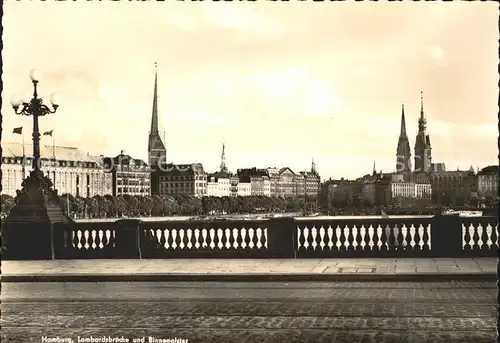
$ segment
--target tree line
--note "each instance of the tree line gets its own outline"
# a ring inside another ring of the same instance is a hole
[[[201,215],[226,214],[270,213],[291,212],[309,212],[318,211],[315,199],[256,196],[236,197],[214,197],[210,196],[200,198],[192,196],[135,196],[129,195],[109,196],[96,196],[91,198],[75,197],[70,194],[63,194],[57,197],[59,204],[65,213],[69,213],[71,217],[80,218],[104,218],[125,216],[129,217],[162,216],[171,216],[182,215],[186,216]],[[1,214],[4,218],[15,205],[15,198],[8,195],[2,194]]]

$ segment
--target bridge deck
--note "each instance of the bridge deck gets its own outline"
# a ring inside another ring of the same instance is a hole
[[[370,280],[386,279],[390,280],[410,278],[416,280],[453,279],[457,278],[463,280],[476,277],[494,280],[496,276],[497,258],[379,258],[345,259],[176,259],[64,260],[34,261],[3,261],[2,266],[2,281],[61,281],[75,281],[90,278],[112,281],[110,279],[131,280],[180,280],[184,277],[201,280],[238,278],[246,280],[299,280],[304,279],[333,280],[337,279]]]

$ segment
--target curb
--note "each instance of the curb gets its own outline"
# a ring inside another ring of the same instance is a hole
[[[498,280],[496,273],[477,273],[473,274],[441,273],[416,273],[412,274],[295,274],[130,274],[73,274],[63,275],[59,274],[47,275],[4,275],[0,277],[0,282],[15,282],[19,283],[34,282],[216,282],[306,282],[310,281],[337,282],[433,282],[456,281],[471,281],[494,282]]]

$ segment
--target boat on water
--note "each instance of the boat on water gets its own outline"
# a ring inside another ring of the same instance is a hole
[[[481,211],[459,211],[451,209],[448,209],[444,211],[443,210],[442,215],[447,216],[451,216],[470,217],[479,217],[483,215],[483,212]]]

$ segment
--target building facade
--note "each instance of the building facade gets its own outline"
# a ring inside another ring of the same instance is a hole
[[[201,163],[194,163],[192,164],[166,164],[161,166],[151,173],[151,177],[155,179],[155,184],[159,184],[157,188],[151,187],[151,194],[156,195],[169,195],[173,196],[180,195],[187,195],[199,197],[207,195],[207,176]]]
[[[250,183],[251,195],[256,196],[271,196],[271,182],[269,176],[265,170],[259,169],[255,168],[238,169],[237,172],[240,182]]]
[[[434,204],[449,205],[464,205],[473,198],[477,196],[478,187],[477,184],[477,176],[472,169],[468,171],[458,171],[435,172],[431,174],[432,200]]]
[[[150,168],[143,160],[134,158],[122,151],[121,153],[114,157],[104,157],[104,167],[112,176],[113,192],[113,196],[123,195],[140,196],[147,196],[151,194],[150,181]]]
[[[478,195],[481,199],[485,199],[489,197],[498,197],[499,168],[499,165],[493,165],[484,168],[478,172]]]
[[[231,188],[229,174],[227,173],[218,172],[216,173],[207,175],[207,191],[206,196],[212,196],[219,197],[230,196],[230,186]]]
[[[279,175],[278,184],[277,195],[283,197],[292,197],[296,196],[296,189],[295,174],[289,167],[284,167],[279,170]]]
[[[53,188],[57,190],[59,195],[66,194],[82,197],[92,197],[98,195],[112,195],[112,176],[103,169],[103,161],[101,157],[91,156],[81,151],[74,147],[69,147],[40,145],[41,163],[41,169],[46,176],[53,182]],[[32,145],[25,145],[24,150],[26,154],[23,161],[23,145],[19,143],[14,143],[2,142],[2,193],[15,197],[23,181],[29,174],[32,169],[32,165],[33,157],[30,155],[33,150]]]

